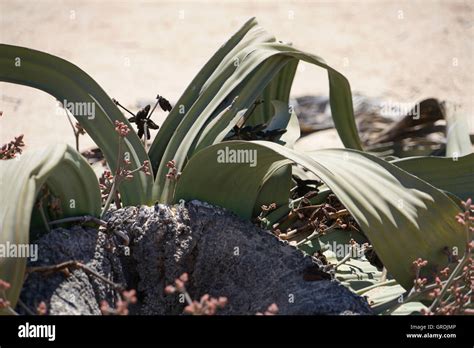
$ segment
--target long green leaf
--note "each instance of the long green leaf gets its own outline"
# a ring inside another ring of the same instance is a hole
[[[238,122],[240,111],[249,108],[260,95],[267,101],[261,120],[256,119],[252,121],[268,121],[268,98],[280,95],[284,102],[288,97],[298,60],[305,61],[328,70],[330,94],[330,102],[334,121],[343,142],[349,148],[362,149],[354,120],[350,84],[344,76],[324,63],[319,57],[298,50],[290,46],[276,41],[253,22],[250,26],[248,23],[238,32],[238,40],[233,37],[231,45],[234,49],[228,49],[223,59],[211,75],[206,67],[196,78],[200,83],[196,88],[202,87],[199,94],[186,91],[182,98],[187,101],[184,114],[175,120],[176,115],[171,115],[170,126],[166,132],[163,126],[162,131],[168,134],[158,134],[157,138],[150,151],[150,157],[155,166],[159,161],[153,193],[154,197],[165,203],[172,199],[175,183],[166,179],[167,168],[166,163],[170,160],[176,160],[178,170],[182,170],[188,161],[196,151],[222,140],[228,130]],[[213,56],[211,67],[215,67],[217,63]],[[178,102],[178,107],[185,104]],[[163,139],[170,140],[167,144]]]
[[[25,245],[30,242],[30,222],[36,197],[41,187],[45,184],[53,190],[55,195],[60,199],[63,216],[99,215],[101,207],[101,197],[97,178],[89,164],[79,153],[69,146],[63,144],[50,146],[42,150],[28,152],[16,159],[0,161],[0,190],[1,194],[0,207],[0,219],[1,223],[0,240],[1,245],[8,244],[18,246]],[[26,263],[26,258],[1,257],[0,262],[0,278],[11,283],[11,287],[7,292],[8,300],[15,306],[24,280]]]
[[[149,150],[149,154],[155,174],[156,173],[170,139],[184,116],[199,97],[203,89],[207,88],[205,84],[213,74],[221,73],[221,62],[232,57],[246,45],[258,40],[271,40],[271,36],[267,35],[263,37],[261,28],[258,28],[255,18],[251,18],[217,51],[199,72],[189,85],[174,107],[171,111],[161,127]],[[230,70],[228,74],[233,73]]]
[[[272,102],[276,100],[283,102],[288,109],[291,88],[299,62],[299,60],[294,58],[288,61],[282,69],[277,74],[266,87],[259,98],[263,101],[256,109],[245,124],[253,126],[260,124],[267,123],[272,119],[273,111]]]
[[[396,166],[412,174],[438,188],[453,194],[464,200],[474,196],[474,154],[470,154],[465,156],[457,158],[437,157],[413,157],[390,161]]]
[[[62,103],[66,101],[72,103],[88,103],[83,105],[93,105],[96,117],[90,118],[80,114],[74,116],[103,152],[109,166],[115,171],[117,164],[118,136],[114,130],[114,124],[116,120],[126,123],[131,127],[127,120],[105,92],[93,79],[78,67],[63,59],[46,53],[22,47],[0,44],[0,81],[9,82],[34,87],[50,94]],[[153,178],[141,172],[136,174],[132,180],[120,184],[120,191],[122,200],[126,205],[151,204],[151,189]],[[129,152],[132,169],[141,165],[148,157],[145,150],[138,137],[134,132],[130,132],[126,138],[124,152]]]
[[[190,160],[179,181],[176,190],[175,201],[179,199],[199,199],[230,209],[243,218],[251,218],[259,187],[269,167],[276,161],[289,160],[306,168],[322,179],[348,209],[372,244],[383,263],[398,282],[407,289],[412,286],[413,275],[411,267],[412,261],[419,257],[429,260],[431,267],[441,267],[447,265],[447,259],[443,251],[444,247],[463,249],[465,237],[463,228],[455,222],[454,216],[460,211],[459,207],[446,195],[424,181],[372,155],[349,149],[323,150],[312,152],[309,156],[276,144],[262,141],[250,142],[232,141],[211,146],[201,151]],[[218,163],[218,157],[227,147],[227,154],[231,150],[257,151],[258,165],[253,168],[246,163]]]

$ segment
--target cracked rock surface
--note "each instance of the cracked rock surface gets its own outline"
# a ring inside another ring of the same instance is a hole
[[[273,302],[279,306],[279,314],[370,314],[370,309],[365,300],[335,281],[325,280],[307,281],[302,278],[305,268],[314,266],[313,260],[294,248],[279,240],[270,233],[242,220],[225,210],[194,200],[184,206],[156,205],[152,207],[128,207],[108,213],[106,219],[109,224],[108,230],[104,232],[89,228],[76,227],[54,230],[37,241],[39,245],[39,260],[33,266],[55,264],[73,259],[81,261],[91,268],[115,282],[137,290],[138,303],[129,309],[132,314],[158,315],[167,314],[181,314],[184,307],[177,295],[164,294],[165,285],[173,284],[175,278],[185,272],[189,273],[188,291],[193,299],[198,299],[205,293],[215,297],[226,296],[229,303],[217,314],[253,314],[264,311]],[[51,314],[100,314],[99,302],[106,299],[112,306],[116,297],[110,286],[80,270],[73,270],[68,278],[59,273],[46,277],[39,274],[31,274],[25,283],[20,299],[32,309],[41,301],[45,301]],[[123,246],[124,240],[129,239],[129,248]],[[16,310],[23,312],[18,305]]]

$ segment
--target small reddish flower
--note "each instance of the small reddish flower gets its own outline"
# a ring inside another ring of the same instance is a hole
[[[128,302],[120,300],[118,300],[116,305],[115,314],[120,315],[128,315],[129,313],[128,306]]]
[[[38,315],[46,315],[47,313],[47,306],[45,302],[43,301],[37,306],[36,310]]]
[[[183,273],[179,278],[181,281],[185,283],[188,282],[189,278],[187,273]]]
[[[133,290],[125,291],[122,294],[125,299],[128,303],[135,304],[137,301],[136,290],[132,289]]]
[[[174,286],[170,285],[169,285],[165,287],[165,293],[168,294],[172,294],[176,292],[177,290]]]
[[[0,298],[0,309],[2,309],[10,307],[11,303],[10,305],[10,302],[2,298]]]
[[[122,137],[126,137],[130,131],[130,129],[127,125],[122,122],[118,121],[115,121],[115,131]]]
[[[228,302],[228,301],[227,297],[219,297],[218,299],[218,303],[219,307],[223,308]]]
[[[151,163],[147,160],[146,159],[143,163],[141,170],[142,171],[147,175],[151,175],[150,164]]]
[[[1,279],[0,280],[0,290],[7,290],[10,288],[11,284]]]
[[[176,279],[175,281],[176,289],[181,292],[185,290],[185,287],[184,282],[179,279]]]
[[[109,315],[111,310],[111,309],[107,301],[103,300],[100,304],[100,309],[103,315]]]

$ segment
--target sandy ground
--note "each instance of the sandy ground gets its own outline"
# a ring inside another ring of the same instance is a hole
[[[372,96],[380,96],[394,102],[410,103],[429,96],[450,100],[462,104],[469,115],[474,116],[474,2],[470,1],[312,1],[225,1],[173,2],[151,1],[50,1],[0,0],[0,41],[45,51],[69,60],[88,72],[109,94],[135,110],[138,101],[152,100],[158,92],[175,102],[200,68],[220,45],[250,17],[255,16],[265,28],[279,39],[291,42],[297,47],[320,56],[350,80],[353,90]],[[74,139],[68,123],[62,114],[58,113],[56,100],[45,93],[25,87],[0,83],[0,108],[4,115],[0,122],[0,144],[9,141],[13,136],[23,133],[28,147],[68,141],[73,146]],[[327,77],[323,70],[303,65],[299,69],[292,93],[296,95],[309,94],[328,94]],[[309,142],[305,147],[326,146],[322,136],[316,144]],[[81,148],[92,146],[91,139],[81,140]],[[471,116],[471,133],[474,128]]]

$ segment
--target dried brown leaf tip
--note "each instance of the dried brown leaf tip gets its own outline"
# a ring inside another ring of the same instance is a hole
[[[137,125],[137,130],[138,130],[137,134],[139,138],[142,138],[145,133],[147,141],[151,138],[150,129],[155,129],[153,130],[159,129],[159,126],[155,124],[153,120],[150,118],[152,113],[149,114],[150,110],[150,105],[146,105],[143,109],[139,110],[136,115],[128,119],[128,121]]]
[[[159,95],[157,95],[157,99],[160,106],[163,111],[171,111],[172,109],[172,107],[169,101],[163,97]]]
[[[151,118],[152,115],[158,104],[163,111],[171,111],[172,107],[168,100],[161,96],[157,95],[157,100],[153,108],[151,109],[150,105],[147,105],[141,109],[135,114],[119,103],[116,99],[112,99],[113,102],[128,113],[133,116],[127,119],[131,123],[135,123],[137,127],[137,134],[140,139],[143,137],[147,140],[151,139],[150,129],[156,130],[160,128]]]
[[[77,134],[81,135],[85,135],[86,133],[83,127],[77,122],[76,121],[75,126]]]

